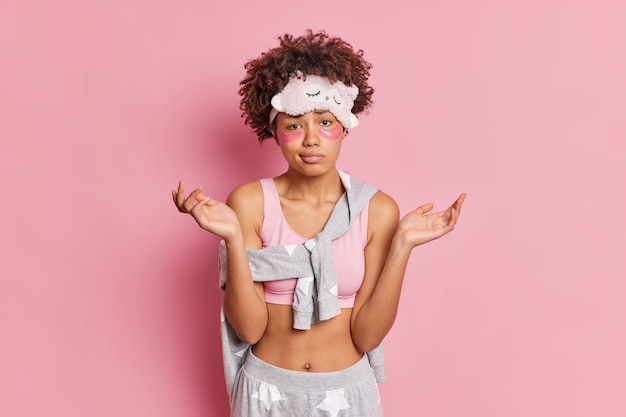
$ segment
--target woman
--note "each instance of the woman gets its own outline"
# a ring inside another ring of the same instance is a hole
[[[446,211],[431,214],[432,204],[422,205],[399,221],[399,209],[392,197],[354,179],[335,167],[344,136],[359,123],[356,115],[370,107],[373,90],[368,84],[370,64],[344,40],[308,30],[303,37],[281,36],[279,45],[246,64],[247,75],[241,83],[241,110],[247,124],[254,128],[259,140],[274,139],[288,165],[283,175],[242,185],[233,190],[224,204],[202,195],[202,187],[185,196],[183,181],[171,195],[180,212],[191,214],[200,227],[222,238],[223,311],[228,330],[224,331],[225,348],[241,358],[228,382],[232,416],[378,416],[382,415],[376,380],[382,379],[375,356],[396,315],[406,264],[414,247],[445,235],[455,227],[465,195],[461,195]],[[252,349],[232,349],[233,342]]]

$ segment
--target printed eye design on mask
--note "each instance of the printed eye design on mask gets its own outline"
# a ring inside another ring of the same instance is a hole
[[[304,91],[305,95],[308,99],[313,100],[317,102],[325,102],[331,106],[340,106],[343,104],[337,99],[338,95],[337,89],[333,88],[325,88],[321,86],[316,85],[312,85],[307,87]],[[322,96],[322,92],[325,94]]]
[[[306,97],[310,100],[321,103],[325,103],[330,106],[334,107],[337,106],[341,106],[341,102],[337,100],[338,93],[336,89],[331,87],[330,88],[315,84],[313,84],[306,87],[303,91]]]
[[[291,78],[283,90],[274,95],[271,100],[272,108],[269,115],[270,124],[279,112],[283,112],[292,115],[298,115],[315,110],[329,110],[345,128],[352,128],[358,126],[358,118],[351,112],[359,91],[356,85],[347,86],[339,80],[332,82],[326,77],[311,75],[305,75],[298,71]]]

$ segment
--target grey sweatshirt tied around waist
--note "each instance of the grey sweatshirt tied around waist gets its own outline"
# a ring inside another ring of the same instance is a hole
[[[337,316],[340,312],[337,296],[337,278],[331,242],[344,235],[378,189],[365,183],[354,180],[345,172],[338,171],[343,185],[346,191],[337,202],[325,227],[321,232],[301,245],[283,245],[269,246],[259,250],[246,249],[253,280],[257,282],[262,282],[298,278],[293,301],[294,329],[307,330],[313,324]],[[222,305],[221,320],[221,331],[225,376],[230,397],[239,371],[251,346],[239,339],[224,315]],[[382,344],[367,355],[379,383],[384,380]],[[227,253],[224,241],[220,242],[219,257],[220,288],[224,289],[226,284],[226,259]]]

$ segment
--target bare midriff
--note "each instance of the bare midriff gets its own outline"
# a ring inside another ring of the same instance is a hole
[[[359,352],[351,339],[350,322],[352,309],[341,309],[341,314],[328,320],[313,324],[309,330],[299,330],[293,329],[293,314],[291,305],[268,304],[268,324],[264,335],[253,348],[254,355],[271,365],[290,370],[308,372],[330,372],[344,369],[358,362],[363,357],[363,352]]]

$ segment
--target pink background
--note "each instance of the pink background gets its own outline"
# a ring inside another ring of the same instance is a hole
[[[6,0],[0,3],[0,182],[2,193],[0,224],[0,416],[60,416],[227,416],[218,329],[219,292],[215,273],[217,239],[199,230],[190,218],[177,214],[168,194],[179,178],[221,200],[238,183],[280,173],[285,165],[272,142],[260,147],[239,116],[237,91],[245,60],[276,44],[276,35],[312,28],[339,35],[365,51],[374,68],[375,106],[345,141],[340,166],[394,196],[404,213],[429,200],[442,209],[462,191],[469,193],[460,223],[452,235],[415,251],[408,270],[398,319],[386,342],[388,381],[380,386],[387,416],[516,416],[626,417],[626,222],[624,218],[626,79],[626,4],[622,1],[388,1],[372,3],[323,0],[296,5],[291,1],[80,1]]]

